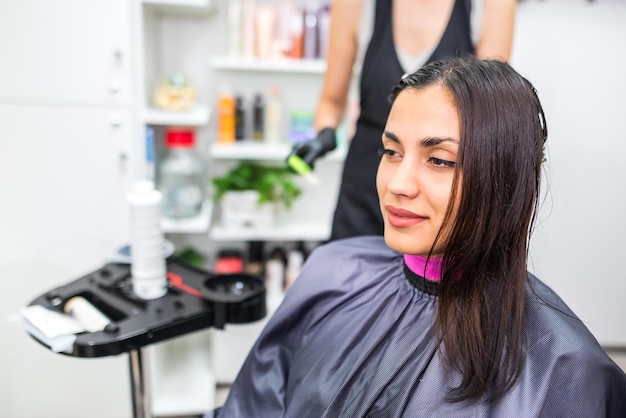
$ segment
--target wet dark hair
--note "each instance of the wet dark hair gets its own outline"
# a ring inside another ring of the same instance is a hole
[[[527,280],[528,243],[537,210],[541,179],[541,166],[547,130],[543,111],[534,86],[505,62],[468,57],[451,59],[432,63],[403,78],[393,91],[391,98],[392,104],[402,91],[436,85],[450,92],[459,113],[461,136],[452,189],[461,189],[457,198],[452,192],[444,225],[434,242],[444,241],[442,280],[439,285],[436,324],[438,343],[443,346],[447,362],[462,374],[462,382],[449,393],[449,401],[496,401],[513,387],[523,370],[526,358],[525,291]],[[456,217],[450,216],[455,203],[458,207]],[[443,237],[442,230],[451,231]]]

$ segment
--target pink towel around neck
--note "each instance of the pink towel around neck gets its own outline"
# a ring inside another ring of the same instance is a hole
[[[441,266],[442,262],[441,258],[432,257],[427,261],[427,257],[416,255],[412,255],[404,254],[404,260],[409,269],[416,274],[432,281],[439,281],[441,278]]]

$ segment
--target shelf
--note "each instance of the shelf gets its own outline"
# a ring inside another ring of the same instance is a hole
[[[210,111],[208,107],[203,105],[199,105],[188,111],[169,111],[152,108],[144,108],[142,118],[145,124],[151,125],[182,126],[203,126],[208,124],[210,117]]]
[[[284,143],[276,144],[260,142],[256,142],[252,140],[244,140],[246,141],[236,142],[228,144],[224,143],[212,143],[209,150],[210,156],[214,159],[238,159],[261,160],[285,160],[289,154],[292,145]]]
[[[210,63],[213,68],[222,70],[245,71],[261,71],[306,74],[323,74],[326,69],[326,61],[318,59],[289,59],[285,58],[267,59],[232,57],[218,57],[213,59]]]
[[[162,218],[161,222],[161,226],[164,233],[206,233],[209,229],[210,222],[212,217],[212,211],[213,205],[208,199],[204,202],[201,213],[197,216],[189,219],[174,220],[166,218]]]
[[[210,156],[214,159],[233,159],[262,160],[285,161],[293,145],[288,143],[282,143],[276,144],[260,142],[256,142],[252,140],[246,140],[229,144],[221,143],[211,143],[209,150]],[[342,146],[321,158],[330,161],[342,160],[344,159],[346,151]]]
[[[194,8],[209,9],[212,5],[214,0],[141,0],[141,3],[148,5],[154,5],[172,7]]]
[[[314,241],[326,241],[330,236],[330,225],[323,223],[310,223],[306,224],[300,223],[285,223],[283,224],[279,223],[270,227],[260,228],[226,227],[219,225],[213,225],[210,232],[210,236],[213,240],[220,241],[247,241],[251,240],[282,241],[293,241],[297,240]]]

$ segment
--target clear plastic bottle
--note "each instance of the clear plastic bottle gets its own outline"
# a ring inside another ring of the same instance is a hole
[[[167,154],[159,166],[158,187],[163,196],[163,215],[168,218],[175,219],[182,219],[196,216],[201,212],[206,192],[205,173],[205,165],[195,149],[195,140],[194,131],[189,129],[169,129],[166,134]]]

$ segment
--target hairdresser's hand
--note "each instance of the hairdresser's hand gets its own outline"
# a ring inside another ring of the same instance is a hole
[[[292,155],[296,155],[299,157],[311,168],[313,168],[315,162],[318,158],[335,149],[336,145],[335,130],[327,127],[321,130],[315,139],[309,141],[296,144],[287,158],[287,161]]]

